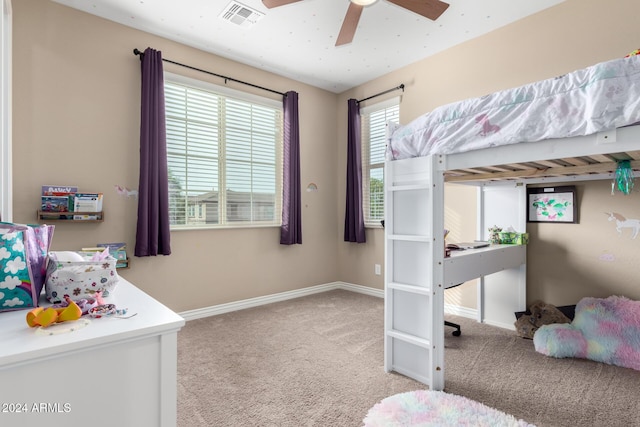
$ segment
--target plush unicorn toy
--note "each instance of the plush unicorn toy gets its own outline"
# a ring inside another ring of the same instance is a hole
[[[536,351],[546,355],[558,358],[576,357],[588,359],[614,365],[640,370],[640,302],[617,296],[612,296],[606,299],[592,298],[584,298],[577,303],[575,317],[571,324],[554,324],[541,326],[535,333],[533,339]]]

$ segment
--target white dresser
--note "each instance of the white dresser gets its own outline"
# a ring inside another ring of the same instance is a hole
[[[121,277],[112,297],[106,298],[106,302],[128,310],[127,315],[138,314],[128,319],[110,317],[81,319],[75,322],[60,323],[47,328],[29,328],[25,320],[27,310],[0,313],[0,425],[25,427],[124,426],[175,427],[177,411],[177,334],[185,322],[183,318]]]

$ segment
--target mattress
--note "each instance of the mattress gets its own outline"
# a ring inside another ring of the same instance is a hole
[[[640,122],[640,56],[636,55],[604,62],[557,77],[471,99],[442,106],[405,125],[389,124],[386,158],[392,160],[440,154],[450,154],[504,145],[593,134],[633,124]]]

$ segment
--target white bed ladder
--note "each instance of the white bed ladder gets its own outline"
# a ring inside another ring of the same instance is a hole
[[[386,372],[395,371],[426,384],[433,390],[442,390],[444,386],[444,298],[443,275],[444,243],[444,184],[439,155],[385,162],[385,309],[384,364]]]

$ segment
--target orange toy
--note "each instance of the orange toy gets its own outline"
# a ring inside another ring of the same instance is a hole
[[[76,303],[68,297],[64,297],[69,305],[65,307],[57,308],[48,307],[50,308],[37,307],[27,313],[26,320],[27,324],[31,327],[39,326],[46,327],[57,322],[71,321],[78,320],[82,315],[82,311]]]

